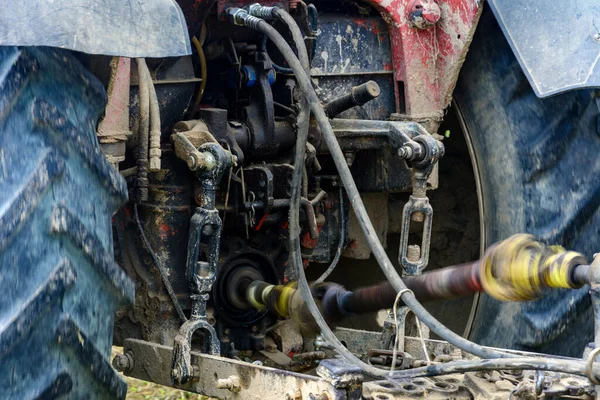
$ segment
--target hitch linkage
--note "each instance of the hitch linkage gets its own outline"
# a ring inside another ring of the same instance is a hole
[[[444,154],[443,144],[427,134],[421,134],[411,139],[405,138],[406,142],[398,149],[398,155],[412,164],[412,184],[413,192],[403,209],[400,246],[398,259],[403,268],[406,275],[419,275],[428,264],[432,224],[433,210],[426,195],[427,181],[437,162]],[[409,238],[411,221],[423,224],[421,247],[415,245],[409,246],[408,242]]]
[[[190,285],[190,297],[192,301],[191,318],[181,326],[174,340],[174,344],[171,377],[176,384],[184,384],[198,376],[191,363],[191,342],[194,332],[200,329],[204,330],[209,354],[220,355],[220,343],[215,328],[207,322],[206,308],[212,286],[215,281],[217,272],[222,221],[215,206],[216,189],[225,171],[230,167],[233,160],[231,154],[215,143],[205,143],[197,149],[202,159],[210,159],[214,162],[204,164],[201,168],[193,169],[200,181],[202,190],[201,206],[196,208],[195,212],[191,219],[186,272]],[[200,251],[202,243],[207,245],[206,260],[200,261]]]

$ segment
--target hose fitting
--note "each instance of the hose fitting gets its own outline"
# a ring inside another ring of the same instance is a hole
[[[233,24],[240,26],[244,26],[256,30],[260,22],[263,22],[263,20],[254,16],[250,15],[246,10],[240,8],[234,7],[226,9],[226,13]]]
[[[264,6],[258,3],[254,3],[246,8],[249,14],[256,17],[263,19],[271,19],[276,18],[276,13],[277,7],[273,6]]]

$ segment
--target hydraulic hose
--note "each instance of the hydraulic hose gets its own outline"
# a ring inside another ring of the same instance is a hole
[[[384,274],[397,292],[403,291],[401,297],[404,302],[422,322],[443,339],[467,352],[482,358],[512,357],[508,354],[486,348],[457,335],[439,322],[419,303],[403,282],[386,253],[375,232],[338,142],[317,95],[295,54],[282,36],[264,20],[251,16],[243,10],[232,8],[227,10],[235,23],[247,26],[264,34],[275,44],[294,72],[301,90],[307,97],[313,114],[321,130],[360,225],[372,251]],[[365,371],[375,376],[387,375],[388,371],[373,367],[361,361],[342,345],[324,321],[312,296],[302,266],[299,241],[299,228],[298,215],[300,203],[300,185],[292,185],[291,192],[290,219],[289,223],[291,247],[290,257],[296,267],[300,289],[303,294],[303,298],[325,337],[341,355],[359,364]],[[299,132],[296,144],[296,154],[293,181],[300,182],[300,179],[295,177],[302,174],[303,159],[307,138]]]
[[[306,75],[310,76],[310,62],[302,33],[299,27],[292,16],[286,11],[278,7],[273,7],[263,6],[257,3],[248,7],[249,14],[258,18],[269,19],[276,18],[285,24],[290,32],[296,49],[298,54],[298,59]],[[301,95],[298,104],[299,111],[297,116],[298,136],[308,137],[308,133],[310,121],[310,109],[307,96]],[[296,184],[302,184],[306,188],[308,187],[307,174],[299,177],[300,181],[296,182],[295,174],[292,179],[292,187]],[[304,156],[305,150],[303,150],[302,157],[303,172],[305,170]],[[311,238],[315,239],[318,235],[311,231]],[[305,190],[302,196],[307,197],[307,190]],[[305,139],[303,149],[305,149],[306,140]],[[295,162],[299,161],[296,158]]]
[[[146,66],[145,70],[146,80],[149,92],[150,131],[149,138],[149,170],[152,172],[158,172],[161,168],[161,151],[160,147],[161,127],[160,109],[155,88],[149,69]]]
[[[304,72],[301,64],[286,41],[276,30],[263,20],[251,16],[243,10],[231,7],[227,12],[235,24],[246,26],[265,34],[278,48],[294,72],[302,92],[308,99],[312,111],[319,125],[359,222],[372,251],[382,270],[403,301],[423,323],[439,336],[451,344],[481,358],[507,358],[503,360],[460,361],[453,364],[454,367],[462,365],[465,370],[472,370],[481,366],[491,365],[491,368],[498,368],[541,369],[554,368],[561,371],[568,370],[570,366],[563,361],[549,358],[537,363],[535,359],[516,358],[512,355],[484,347],[463,338],[449,330],[433,317],[416,299],[413,293],[407,288],[389,259],[374,230],[344,157],[338,142],[311,83],[308,75]],[[326,340],[333,346],[337,353],[361,368],[366,373],[375,377],[412,377],[420,373],[425,373],[429,370],[431,374],[443,373],[443,368],[438,373],[439,366],[432,366],[411,370],[396,372],[390,376],[389,371],[374,367],[362,361],[342,345],[323,318],[313,297],[304,272],[300,251],[299,232],[300,185],[293,185],[291,189],[290,220],[289,224],[291,249],[290,256],[297,273],[302,297]],[[296,146],[294,177],[301,177],[305,149],[307,137],[299,131]],[[585,374],[585,366],[583,362],[573,361],[573,373]]]
[[[147,200],[148,194],[148,161],[149,139],[149,125],[150,97],[146,74],[147,66],[143,58],[136,58],[138,70],[138,86],[139,108],[138,112],[139,116],[138,129],[138,152],[136,162],[138,170],[136,179],[137,193],[139,200],[143,201]]]

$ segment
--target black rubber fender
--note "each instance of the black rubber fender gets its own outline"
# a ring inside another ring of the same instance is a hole
[[[63,398],[125,398],[127,384],[111,367],[110,360],[115,310],[122,304],[133,301],[134,284],[114,261],[112,243],[111,216],[127,199],[126,183],[101,154],[96,135],[96,127],[106,105],[106,94],[103,85],[69,52],[60,49],[0,47],[0,399]]]
[[[599,104],[595,90],[579,90],[541,99],[536,97],[491,12],[484,10],[455,91],[455,101],[471,142],[480,183],[483,202],[486,246],[520,232],[527,232],[548,243],[559,244],[569,249],[581,252],[591,261],[593,254],[600,251],[600,156]],[[587,287],[577,290],[548,290],[540,300],[522,303],[497,301],[483,294],[476,309],[471,338],[481,344],[553,353],[581,357],[584,347],[593,337],[593,315]]]

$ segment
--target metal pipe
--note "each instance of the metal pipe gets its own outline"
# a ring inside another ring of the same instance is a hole
[[[345,111],[355,106],[361,106],[367,103],[367,102],[376,98],[380,95],[380,86],[374,81],[369,81],[358,86],[352,87],[349,93],[330,101],[324,106],[325,112],[329,118],[332,118],[344,111]]]
[[[318,204],[326,195],[326,191],[321,191],[311,200],[306,199],[308,198],[302,197],[301,200],[301,204],[306,213],[308,229],[309,229],[309,234],[312,239],[316,239],[319,235],[314,208],[314,205]],[[275,199],[273,202],[272,208],[276,209],[279,208],[289,207],[290,203],[290,199]]]
[[[312,290],[321,301],[321,307],[324,318],[330,324],[334,324],[346,316],[361,314],[392,308],[396,299],[397,293],[390,282],[386,281],[375,285],[360,288],[354,291],[349,291],[339,285],[332,283],[318,284],[312,285]],[[485,291],[482,284],[481,271],[481,260],[447,267],[414,276],[408,276],[403,279],[408,289],[412,291],[417,300],[423,303],[446,299],[452,299],[471,295],[477,292]],[[253,300],[248,302],[254,305],[261,304],[265,307],[270,308],[275,304],[279,305],[276,311],[281,317],[288,318],[294,309],[297,317],[309,315],[302,304],[291,305],[292,300],[296,298],[297,289],[293,282],[285,286],[280,285],[276,286],[257,281],[252,284],[254,291],[252,292]],[[573,275],[577,276],[580,283],[590,282],[590,265],[578,265],[573,268]],[[286,298],[281,298],[284,293]],[[301,300],[294,303],[302,303]]]

